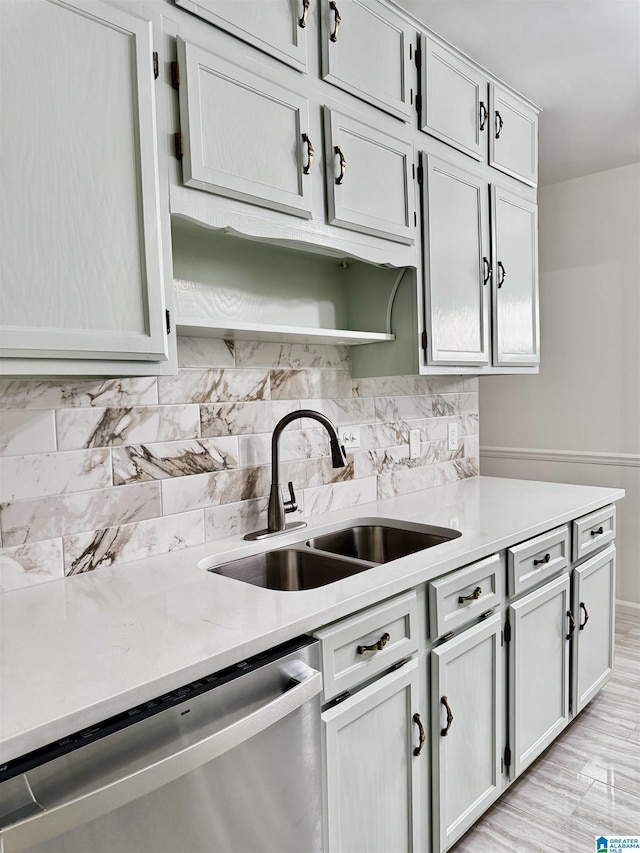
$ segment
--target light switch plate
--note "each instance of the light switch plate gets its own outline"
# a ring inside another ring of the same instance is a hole
[[[346,451],[360,447],[360,426],[350,426],[346,427],[338,427],[338,435],[341,443],[344,447]]]
[[[458,424],[454,422],[447,423],[447,447],[448,451],[454,451],[458,450],[459,445],[458,434]]]
[[[420,430],[409,430],[409,450],[410,458],[413,459],[419,458],[421,450],[420,439]]]

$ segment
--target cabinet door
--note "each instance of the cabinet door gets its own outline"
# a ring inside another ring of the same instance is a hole
[[[587,561],[573,572],[573,613],[578,628],[574,633],[572,649],[572,711],[574,715],[580,712],[608,680],[612,672],[614,651],[615,566],[615,547],[611,544],[605,551]]]
[[[538,240],[537,231],[537,206],[495,185],[492,190],[493,263],[493,363],[502,366],[539,364]]]
[[[178,38],[178,54],[181,73],[180,98],[180,115],[183,138],[183,180],[185,185],[307,218],[311,217],[311,177],[305,173],[308,151],[303,134],[307,134],[309,121],[307,100],[258,73],[241,68],[224,58],[205,51]]]
[[[509,607],[509,621],[511,628],[511,640],[509,660],[509,738],[513,763],[512,777],[516,777],[553,741],[569,720],[569,644],[571,629],[571,613],[569,605],[569,575],[564,575],[549,583]]]
[[[413,94],[409,86],[410,72],[410,48],[414,32],[393,10],[370,0],[320,0],[322,12],[322,73],[325,80],[383,110],[405,120],[411,119]]]
[[[495,84],[490,84],[489,91],[491,126],[489,137],[489,159],[490,165],[532,186],[537,186],[538,148],[537,111],[518,97]]]
[[[434,817],[434,851],[444,851],[472,825],[502,790],[501,756],[503,741],[503,662],[500,615],[496,615],[471,628],[432,651],[432,718]]]
[[[302,0],[241,0],[175,0],[176,4],[300,71],[307,71],[306,25],[309,3]]]
[[[483,365],[489,362],[489,281],[490,277],[487,184],[482,178],[428,154],[423,160],[423,191],[424,264],[427,294],[425,302],[429,363]]]
[[[426,745],[418,756],[413,753],[419,743],[419,732],[413,717],[418,710],[418,663],[414,660],[322,714],[323,741],[325,750],[327,847],[330,853],[361,851],[385,853],[418,850],[420,807],[418,762],[429,761]]]
[[[422,36],[422,82],[421,129],[479,161],[486,157],[486,145],[489,116],[487,97],[487,79],[469,63],[428,36]]]
[[[410,175],[413,159],[411,144],[331,109],[325,107],[325,145],[327,168],[327,187],[329,222],[334,225],[408,244],[415,243],[414,208],[410,194],[412,185]]]
[[[2,105],[0,177],[3,199],[0,226],[0,336],[5,356],[28,358],[166,360],[167,354],[164,295],[165,282],[161,251],[151,24],[101,3],[54,2],[9,0],[2,2],[0,92]]]

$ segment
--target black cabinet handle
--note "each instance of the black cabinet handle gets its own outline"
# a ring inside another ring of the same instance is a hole
[[[490,263],[487,257],[483,255],[484,274],[483,281],[483,285],[487,285],[491,277],[492,272],[492,268]]]
[[[307,18],[310,4],[310,0],[302,0],[303,12],[301,17],[298,21],[299,28],[305,28],[306,26]]]
[[[550,553],[546,553],[544,557],[539,560],[535,558],[533,562],[534,566],[542,564],[546,564],[550,562],[551,558],[551,557]]]
[[[334,150],[335,154],[339,157],[340,165],[340,175],[335,178],[335,184],[342,185],[346,172],[347,163],[343,153],[340,146],[335,145]]]
[[[306,143],[307,147],[307,151],[308,159],[306,164],[303,168],[303,174],[307,175],[310,174],[311,168],[313,163],[314,153],[314,148],[309,136],[307,133],[303,133],[302,136],[303,143]]]
[[[585,619],[584,617],[584,622],[581,622],[579,626],[579,630],[583,630],[585,627],[589,619],[589,616],[587,608],[584,602],[580,602],[580,609],[584,611]]]
[[[480,131],[483,131],[485,129],[487,120],[489,116],[489,114],[484,102],[480,101]]]
[[[447,736],[451,727],[454,717],[450,706],[448,702],[448,697],[444,695],[441,699],[441,704],[446,708],[447,714],[447,724],[445,729],[441,729],[441,736]]]
[[[576,627],[575,619],[571,610],[567,610],[567,615],[569,618],[571,625],[570,631],[566,636],[567,640],[571,639]]]
[[[424,727],[421,721],[420,715],[419,713],[415,713],[412,718],[414,723],[418,726],[419,734],[419,746],[414,748],[413,755],[416,757],[420,755],[426,741],[426,735]]]
[[[590,531],[590,535],[593,536],[599,535],[603,534],[604,530],[602,525],[598,529]]]
[[[332,0],[329,4],[330,9],[334,12],[334,30],[330,36],[330,40],[335,43],[338,38],[338,34],[341,22],[341,17],[338,10],[336,2]]]

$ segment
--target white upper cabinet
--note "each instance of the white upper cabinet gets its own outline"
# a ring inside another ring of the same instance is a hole
[[[325,106],[325,149],[329,222],[334,225],[408,244],[415,243],[414,195],[412,178],[413,150],[409,142],[377,129],[376,123],[366,124]]]
[[[423,34],[421,38],[420,66],[421,70],[420,129],[473,158],[535,188],[537,184],[538,151],[537,128],[539,110],[531,103],[505,87],[490,81],[488,74],[461,55],[431,36]]]
[[[165,276],[162,251],[151,24],[112,6],[97,3],[3,0],[1,11],[1,98],[2,104],[0,178],[3,199],[0,226],[0,336],[4,355],[22,362],[5,363],[6,372],[29,372],[24,359],[66,359],[164,361],[168,356],[165,310]],[[110,369],[98,362],[97,371]],[[93,372],[89,366],[77,372]],[[36,372],[47,370],[40,363]]]
[[[405,21],[390,8],[375,0],[317,0],[321,5],[322,29],[322,75],[325,80],[383,110],[407,121],[411,118],[413,93],[410,81],[410,55],[415,32]]]
[[[264,72],[260,75],[177,38],[180,73],[180,115],[183,140],[183,178],[185,185],[307,218],[311,217],[311,183],[308,174],[310,163],[308,102],[305,98],[277,83]]]
[[[421,42],[422,94],[421,99],[421,129],[433,136],[464,152],[480,162],[486,155],[487,133],[489,120],[487,78],[472,65],[443,45],[428,36],[423,35]]]
[[[539,364],[539,316],[538,281],[537,206],[515,194],[494,186],[492,190],[493,274],[493,363],[502,366]]]
[[[196,0],[175,0],[176,4],[294,68],[300,71],[307,71],[307,22],[310,0],[241,0]]]
[[[490,84],[489,93],[491,124],[489,136],[489,164],[503,172],[532,186],[537,186],[538,158],[538,134],[537,123],[538,111],[522,99],[496,84]]]
[[[489,335],[489,305],[491,272],[490,255],[488,196],[486,183],[481,177],[428,154],[423,160],[423,212],[427,334],[430,364],[487,364],[490,358]]]

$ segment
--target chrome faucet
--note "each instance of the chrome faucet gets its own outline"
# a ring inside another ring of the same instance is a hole
[[[317,421],[323,425],[329,434],[332,463],[334,468],[344,467],[347,463],[346,452],[340,442],[335,426],[326,416],[313,410],[302,409],[290,413],[284,416],[275,426],[272,437],[272,480],[268,508],[268,525],[266,529],[258,530],[244,536],[245,540],[256,540],[305,527],[307,522],[301,521],[285,523],[285,514],[297,511],[297,506],[293,484],[290,480],[288,486],[290,499],[284,502],[282,494],[279,477],[279,443],[280,435],[288,424],[297,419],[309,418]]]

